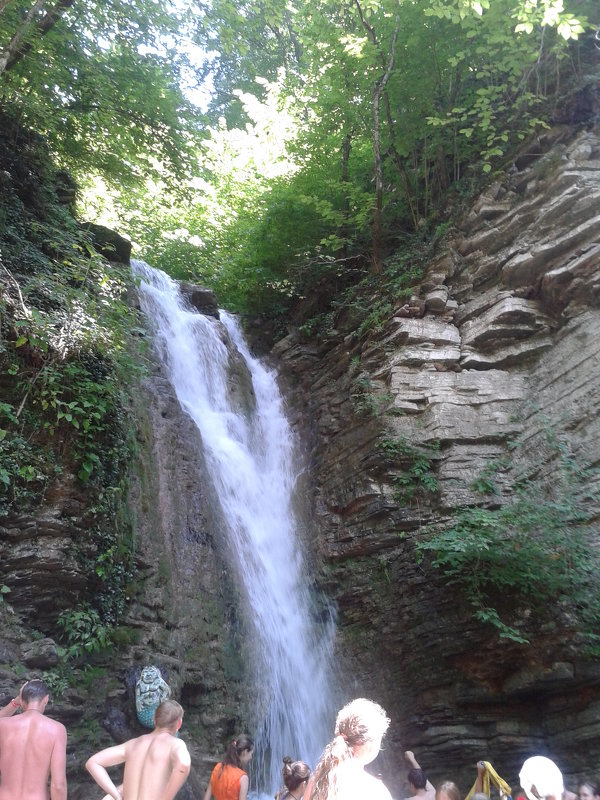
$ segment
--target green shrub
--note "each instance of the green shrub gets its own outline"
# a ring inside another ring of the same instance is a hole
[[[529,628],[534,629],[549,607],[554,617],[561,612],[566,625],[584,634],[590,647],[597,639],[596,631],[600,622],[600,602],[596,587],[600,564],[600,554],[594,543],[594,529],[591,522],[600,493],[595,486],[598,473],[577,463],[567,442],[558,438],[550,428],[547,435],[546,448],[524,457],[513,474],[508,499],[491,508],[471,507],[462,509],[450,527],[417,544],[417,556],[420,562],[431,556],[432,564],[472,607],[475,619],[492,624],[503,638],[526,644]],[[474,485],[488,492],[499,492],[491,478],[492,470],[486,469]],[[526,622],[519,620],[519,610],[525,607],[534,613]],[[521,442],[512,444],[516,457],[522,453]]]
[[[438,484],[433,469],[433,461],[440,448],[440,442],[418,447],[413,446],[403,437],[391,437],[384,435],[377,442],[375,447],[385,458],[389,465],[397,470],[393,480],[396,489],[395,494],[395,499],[402,504],[413,499],[417,492],[436,492]]]
[[[58,625],[63,630],[67,643],[66,658],[78,658],[85,654],[90,654],[108,648],[111,644],[109,627],[103,624],[97,611],[88,607],[81,607],[63,612],[58,616]]]

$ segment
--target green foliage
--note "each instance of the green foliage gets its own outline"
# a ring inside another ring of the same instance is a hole
[[[11,508],[25,508],[42,501],[47,487],[51,481],[61,473],[61,467],[56,462],[54,451],[31,442],[17,431],[5,430],[0,443],[0,500],[4,501],[0,506],[0,516],[6,515]]]
[[[377,333],[383,330],[385,323],[389,318],[392,312],[392,307],[390,303],[383,301],[379,301],[375,305],[366,315],[357,329],[357,335],[360,337],[368,333]]]
[[[559,439],[549,427],[545,448],[541,446],[536,453],[523,453],[514,474],[509,494],[494,507],[472,507],[463,509],[456,517],[451,527],[436,533],[416,546],[420,561],[430,557],[433,566],[441,571],[447,581],[456,587],[472,607],[475,618],[494,626],[502,637],[524,644],[549,609],[560,614],[564,625],[581,631],[593,644],[600,619],[600,603],[595,587],[600,561],[600,554],[592,542],[594,533],[589,510],[600,494],[597,472],[579,465],[565,440]],[[490,465],[474,485],[495,493],[499,490],[490,479],[498,465]],[[522,452],[522,442],[513,445],[514,459]]]
[[[376,417],[378,414],[378,405],[368,373],[361,373],[354,378],[351,385],[350,396],[355,413],[361,416],[370,417]]]
[[[437,489],[437,480],[434,473],[434,462],[440,446],[439,442],[429,445],[422,445],[415,447],[402,437],[391,437],[387,435],[382,435],[375,444],[376,450],[383,455],[388,465],[395,469],[401,468],[394,476],[393,480],[396,487],[395,498],[401,504],[413,500],[416,495],[421,492],[434,493]]]
[[[42,678],[50,693],[53,698],[61,698],[65,692],[70,686],[69,678],[64,666],[60,665],[54,669],[43,671]]]
[[[369,266],[374,215],[381,209],[373,190],[376,110],[381,121],[378,137],[382,157],[383,185],[381,246],[384,255],[395,251],[398,234],[436,226],[433,239],[442,234],[445,221],[439,217],[450,190],[459,194],[495,168],[520,141],[545,124],[565,88],[582,82],[591,60],[586,36],[599,21],[596,0],[485,0],[422,0],[401,4],[402,19],[393,66],[377,109],[373,105],[373,88],[390,59],[398,1],[301,0],[292,6],[285,0],[217,0],[192,7],[152,0],[95,0],[63,6],[50,27],[40,30],[41,15],[30,24],[17,60],[0,77],[0,90],[6,103],[18,109],[22,121],[42,132],[59,163],[70,168],[87,193],[79,208],[130,233],[141,254],[176,277],[188,277],[214,287],[222,304],[240,311],[282,314],[295,302],[326,286],[341,290]],[[0,15],[0,50],[9,43],[31,5],[9,0]],[[209,74],[214,89],[207,116],[196,112],[185,97],[184,89],[203,83]],[[61,421],[81,423],[85,414],[62,408]],[[94,458],[82,456],[82,481],[95,472]],[[29,245],[24,246],[32,267],[44,259]],[[35,332],[30,326],[20,347],[34,343]],[[68,260],[69,247],[57,240],[59,254]],[[192,40],[201,47],[201,57],[190,50]],[[49,297],[40,279],[36,291]],[[365,331],[379,320],[365,320]],[[348,275],[358,263],[363,271]],[[2,209],[0,229],[7,223]]]
[[[19,61],[0,77],[2,97],[20,110],[22,123],[44,134],[55,156],[76,172],[99,172],[122,183],[132,183],[149,174],[165,174],[165,168],[180,177],[189,163],[190,132],[196,126],[190,107],[179,86],[187,66],[180,41],[184,33],[184,20],[171,5],[145,0],[92,0],[84,4],[74,3],[60,14],[56,22],[42,38],[32,25],[27,39],[32,46]],[[22,3],[12,0],[0,15],[0,49],[4,48],[21,23],[23,12]]]
[[[0,373],[0,514],[24,514],[44,503],[47,490],[62,476],[69,482],[76,477],[86,494],[88,509],[84,522],[87,533],[85,541],[75,542],[75,551],[88,577],[87,594],[83,596],[107,629],[116,624],[124,609],[126,590],[132,575],[131,521],[123,509],[127,493],[126,475],[135,440],[128,393],[145,368],[137,315],[126,298],[133,281],[126,265],[111,264],[95,252],[87,233],[77,225],[68,208],[59,202],[56,191],[56,176],[43,141],[19,126],[11,115],[0,110],[4,133],[0,138],[0,161],[8,188],[3,196],[0,235]]]
[[[482,471],[471,484],[471,488],[478,493],[485,495],[495,495],[499,494],[499,489],[495,478],[499,470],[508,468],[508,463],[505,461],[493,460],[486,465]]]
[[[110,630],[101,620],[97,611],[89,607],[80,607],[75,609],[61,612],[57,620],[59,628],[63,631],[67,644],[66,659],[79,659],[82,655],[98,652],[107,648],[111,645]]]
[[[62,471],[57,453],[68,446],[82,484],[93,480],[97,486],[118,482],[126,451],[123,447],[127,420],[123,378],[140,374],[141,358],[130,350],[137,317],[126,301],[126,290],[131,281],[127,267],[110,264],[95,252],[88,238],[54,195],[53,176],[46,151],[38,138],[29,144],[19,164],[4,138],[0,143],[0,160],[13,181],[3,201],[4,223],[0,235],[0,281],[3,291],[2,326],[0,361],[5,375],[0,398],[0,499],[4,499],[4,510],[43,501],[45,487]],[[5,130],[16,139],[34,136],[17,126],[9,115],[3,115]],[[19,173],[27,169],[31,186],[26,194],[17,192]]]
[[[139,629],[125,626],[121,626],[114,628],[111,632],[111,641],[117,649],[123,649],[129,646],[140,643],[141,633]]]
[[[82,669],[76,671],[76,686],[87,692],[91,691],[96,686],[108,676],[109,672],[108,668],[105,666],[98,666],[89,664],[85,664]]]
[[[397,8],[391,0],[376,3],[300,2],[292,12],[283,0],[257,4],[219,0],[205,10],[197,36],[204,47],[216,53],[211,65],[217,92],[213,106],[213,122],[222,113],[227,121],[216,124],[202,150],[204,171],[187,214],[165,211],[175,205],[164,197],[163,235],[148,241],[148,253],[158,251],[162,267],[188,273],[213,286],[226,305],[252,312],[311,295],[315,288],[336,283],[339,276],[332,264],[344,269],[353,256],[368,263],[373,213],[373,86],[388,61]],[[394,64],[380,108],[385,195],[383,207],[384,247],[390,253],[398,230],[426,228],[454,183],[457,193],[489,171],[518,143],[541,125],[562,86],[581,77],[576,59],[568,59],[567,27],[570,39],[586,30],[585,13],[594,9],[590,1],[561,9],[551,0],[538,5],[516,0],[476,3],[459,0],[421,0],[402,6],[402,24]],[[256,155],[259,148],[269,154],[269,164],[282,170],[275,176]],[[446,222],[437,217],[433,239],[443,236]],[[365,320],[365,330],[380,323],[376,316]],[[273,150],[274,143],[284,141],[283,150]]]

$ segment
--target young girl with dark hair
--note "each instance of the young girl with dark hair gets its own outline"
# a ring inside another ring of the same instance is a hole
[[[248,791],[249,780],[245,769],[252,757],[254,748],[253,740],[249,736],[241,734],[230,744],[224,757],[214,768],[204,796],[204,800],[209,800],[213,797],[217,800],[246,800]]]
[[[283,757],[283,766],[282,775],[285,788],[279,791],[275,796],[275,800],[301,800],[310,777],[311,772],[309,767],[304,761],[293,761],[289,756]]]
[[[383,783],[365,771],[364,767],[375,759],[380,750],[383,737],[389,725],[389,721],[383,708],[370,700],[359,698],[346,705],[337,715],[334,739],[325,749],[306,790],[304,800],[376,800],[391,800],[391,795]]]

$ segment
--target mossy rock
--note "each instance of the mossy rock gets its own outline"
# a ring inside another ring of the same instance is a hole
[[[109,228],[98,224],[86,222],[80,224],[80,228],[85,232],[90,234],[93,247],[100,254],[110,261],[128,265],[130,261],[132,245],[131,242]]]

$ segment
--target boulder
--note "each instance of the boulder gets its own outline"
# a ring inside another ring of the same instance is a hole
[[[94,249],[108,260],[114,262],[120,263],[128,265],[130,261],[132,245],[130,241],[113,230],[105,226],[90,222],[80,223],[80,228],[89,235]]]
[[[21,660],[26,666],[43,670],[49,669],[56,666],[59,660],[56,644],[52,638],[44,638],[38,640],[23,644],[20,649],[20,656]]]
[[[219,319],[220,317],[217,301],[215,294],[211,289],[190,283],[185,281],[180,281],[180,291],[182,295],[196,310],[205,315]]]

